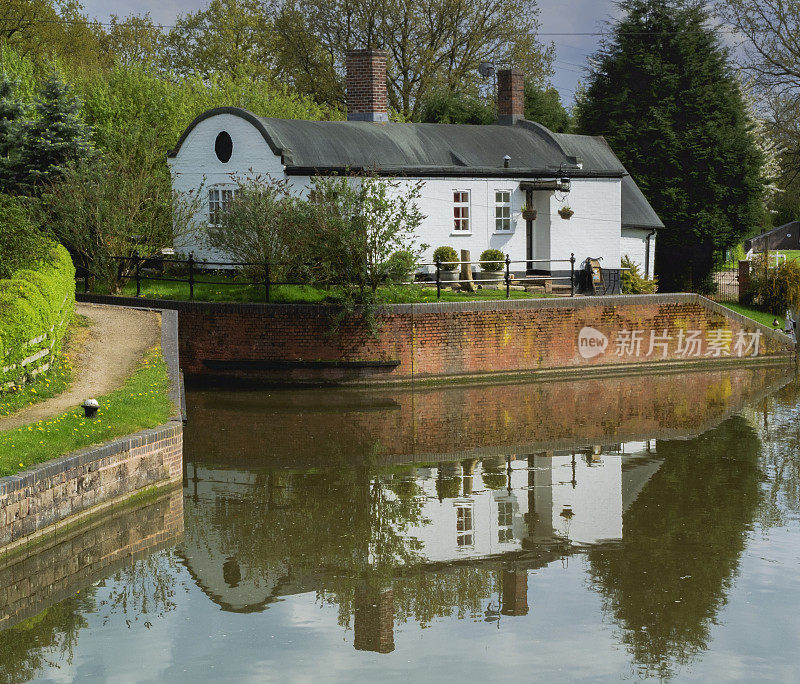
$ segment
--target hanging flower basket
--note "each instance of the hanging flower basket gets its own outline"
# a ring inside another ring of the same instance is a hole
[[[566,206],[558,210],[558,212],[562,219],[568,220],[574,215],[574,211],[570,207]]]
[[[531,209],[523,208],[521,212],[523,219],[527,221],[531,221],[536,220],[537,216],[537,209]]]

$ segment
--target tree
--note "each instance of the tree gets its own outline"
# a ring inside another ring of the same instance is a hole
[[[558,133],[566,133],[570,132],[572,124],[571,118],[561,101],[558,91],[552,87],[544,89],[539,87],[536,83],[526,79],[524,94],[524,100],[525,118],[537,122]]]
[[[23,126],[28,109],[16,94],[17,82],[8,77],[4,71],[0,73],[0,191],[5,192],[13,186],[13,156],[20,141],[20,130]]]
[[[282,7],[275,22],[278,53],[291,54],[291,60],[280,60],[285,78],[297,87],[302,83],[337,83],[336,100],[343,105],[345,98],[342,77],[345,51],[358,48],[388,50],[388,90],[390,107],[406,119],[417,119],[426,96],[440,88],[448,92],[468,91],[480,81],[477,68],[481,60],[505,61],[523,70],[535,82],[542,83],[550,73],[553,49],[537,42],[538,8],[536,0],[482,0],[467,3],[460,0],[424,0],[414,3],[397,0],[308,0],[302,3],[290,1]]]
[[[495,122],[496,118],[494,107],[484,99],[476,95],[472,96],[459,92],[435,92],[426,98],[422,105],[419,120],[424,123],[482,124],[490,124]]]
[[[34,192],[45,183],[56,179],[70,162],[87,159],[92,153],[91,130],[82,119],[80,111],[80,101],[72,93],[72,89],[53,72],[43,85],[34,105],[36,117],[18,130],[16,143],[19,151],[12,161],[12,170],[17,192]]]
[[[660,289],[670,291],[688,287],[707,292],[713,267],[726,248],[733,246],[761,220],[764,183],[761,171],[762,156],[753,141],[741,87],[732,72],[727,52],[707,25],[710,17],[700,4],[683,0],[626,0],[621,4],[627,14],[614,26],[612,38],[599,50],[584,98],[578,104],[577,127],[583,134],[604,135],[664,222],[666,227],[658,235],[656,265]]]

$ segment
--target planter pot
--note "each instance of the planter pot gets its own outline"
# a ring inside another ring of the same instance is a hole
[[[458,271],[453,270],[453,271],[440,270],[440,275],[439,279],[442,283],[446,282],[450,283],[459,280],[459,275]],[[434,282],[435,280],[435,271],[434,273]]]
[[[566,219],[567,220],[571,218],[574,214],[574,211],[569,208],[563,208],[558,210],[558,212],[562,219]]]
[[[533,209],[528,209],[530,210],[525,210],[521,211],[523,219],[527,221],[531,221],[536,220],[537,216],[537,210]]]
[[[396,277],[392,280],[396,283],[402,284],[405,283],[411,283],[415,282],[416,275],[416,271],[411,271],[406,274],[402,276]]]
[[[481,271],[478,275],[479,280],[496,282],[504,280],[505,276],[505,270],[501,271]]]

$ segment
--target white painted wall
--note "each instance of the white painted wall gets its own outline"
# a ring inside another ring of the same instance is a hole
[[[451,245],[458,253],[462,249],[470,250],[472,260],[478,260],[482,251],[488,248],[499,249],[518,262],[511,269],[523,271],[526,257],[526,227],[520,213],[526,194],[518,189],[521,179],[420,178],[424,184],[418,206],[426,217],[417,242],[429,245],[423,256],[424,261],[432,261],[433,250],[440,245]],[[621,184],[620,179],[573,179],[571,191],[563,201],[553,192],[534,192],[534,204],[539,214],[534,224],[534,259],[569,259],[570,253],[575,252],[577,269],[586,257],[603,256],[602,266],[616,269],[620,266]],[[169,160],[175,190],[181,192],[195,190],[204,184],[203,210],[197,221],[204,221],[207,216],[207,189],[213,186],[232,187],[234,177],[258,175],[287,179],[280,157],[275,156],[258,131],[244,119],[230,114],[220,114],[200,122],[189,134],[176,157]],[[457,190],[470,192],[471,230],[467,234],[453,231],[453,192]],[[512,229],[510,233],[498,233],[495,229],[495,190],[510,190],[512,194]],[[194,251],[197,259],[220,260],[225,256],[212,252],[203,246],[198,235],[175,244],[180,252]],[[221,163],[215,155],[214,144],[217,134],[224,130],[232,136],[234,153],[228,163]],[[309,177],[289,176],[290,186],[300,193],[309,187]],[[566,202],[576,213],[570,220],[563,220],[556,212]],[[569,263],[554,264],[542,263],[535,266],[545,270],[569,270]]]
[[[645,272],[646,244],[647,235],[651,232],[648,230],[623,228],[621,232],[621,237],[620,246],[621,256],[628,255],[639,267],[643,276]],[[650,274],[652,277],[653,269],[653,262],[655,250],[656,235],[652,235],[650,242]]]

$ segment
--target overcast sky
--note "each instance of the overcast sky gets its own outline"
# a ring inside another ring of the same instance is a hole
[[[541,28],[541,33],[584,33],[602,30],[604,21],[617,13],[613,0],[539,0]],[[597,36],[543,36],[541,40],[554,43],[557,51],[553,83],[558,89],[565,104],[571,104],[577,82],[582,78],[586,59],[597,47]],[[105,21],[111,13],[121,16],[149,12],[156,23],[171,24],[177,14],[196,10],[208,4],[205,0],[84,0],[83,4],[89,14]]]

